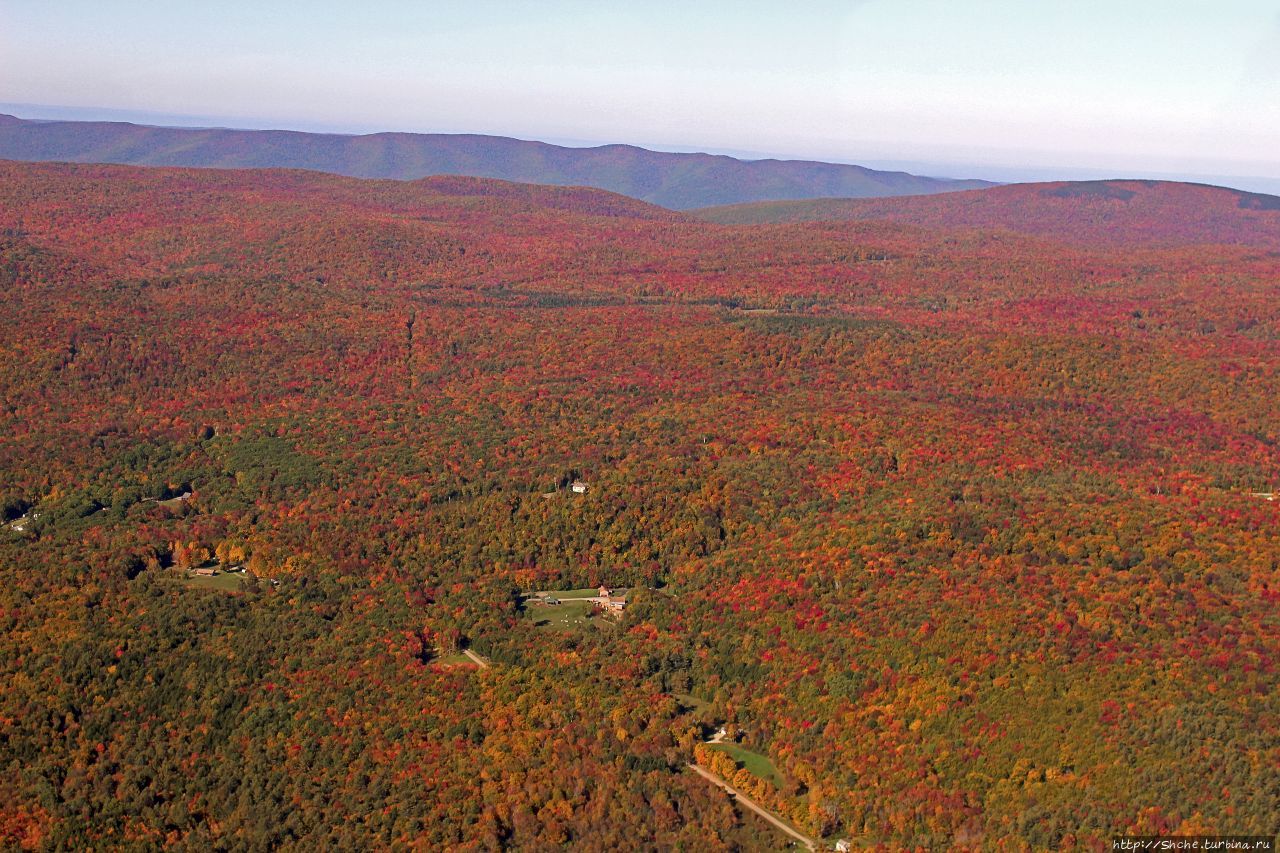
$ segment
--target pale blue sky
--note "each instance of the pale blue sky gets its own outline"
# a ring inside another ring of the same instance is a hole
[[[105,108],[225,119],[230,124],[352,131],[397,130],[489,133],[556,140],[609,141],[859,161],[921,161],[1280,177],[1280,4],[1258,0],[797,0],[790,2],[691,0],[619,4],[578,0],[432,2],[282,2],[147,0],[0,0],[0,102]]]

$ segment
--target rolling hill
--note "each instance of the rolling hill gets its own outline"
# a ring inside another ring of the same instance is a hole
[[[725,156],[694,153],[664,153],[626,145],[574,148],[501,137],[477,135],[386,133],[358,136],[280,131],[155,127],[118,122],[31,121],[0,115],[0,159],[222,168],[276,167],[305,169],[356,177],[408,180],[433,175],[462,175],[540,184],[589,186],[609,190],[677,210],[764,200],[833,197],[878,197],[929,194],[990,186],[984,181],[938,179],[832,163],[770,160],[747,161]]]
[[[695,210],[694,216],[722,224],[750,224],[861,220],[880,220],[930,227],[975,227],[1004,229],[1079,245],[1206,242],[1251,245],[1280,245],[1280,197],[1204,185],[1162,181],[1115,180],[1010,185],[927,198],[891,199],[829,199],[765,202]]]

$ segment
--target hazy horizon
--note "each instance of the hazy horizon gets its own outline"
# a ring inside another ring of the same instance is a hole
[[[75,0],[57,7],[8,5],[0,13],[0,102],[209,120],[224,126],[340,132],[468,132],[577,144],[630,143],[646,147],[840,162],[918,164],[951,177],[985,177],[991,174],[1156,176],[1261,182],[1280,190],[1280,14],[1262,1],[1103,4],[1102,2],[1023,4],[998,0],[965,9],[932,0],[817,2],[795,11],[760,3],[657,4],[644,10],[608,9],[572,0],[434,6],[394,2],[369,15],[333,2],[276,4],[265,10],[242,0],[206,7],[174,8],[146,2],[108,7]]]
[[[825,157],[643,140],[594,140],[521,136],[515,137],[559,146],[585,148],[622,144],[669,153],[703,153],[728,156],[747,161],[770,159],[844,163],[885,171],[899,171],[924,176],[948,179],[980,179],[1000,183],[1116,179],[1157,179],[1211,184],[1247,191],[1280,195],[1280,179],[1257,175],[1225,175],[1194,173],[1171,173],[1148,170],[1109,170],[1104,168],[1037,166],[1014,166],[998,163]],[[231,117],[178,115],[94,107],[0,103],[0,112],[31,120],[52,121],[99,121],[122,122],[163,127],[257,130],[276,130],[343,135],[359,135],[385,133],[474,133],[467,130],[406,130],[401,128],[347,127],[321,122],[314,123],[260,120]]]

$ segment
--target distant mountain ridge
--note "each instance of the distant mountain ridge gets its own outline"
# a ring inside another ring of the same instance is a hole
[[[707,208],[690,212],[698,218],[722,224],[770,224],[880,220],[927,227],[969,227],[1007,230],[1050,239],[1084,245],[1217,243],[1280,247],[1280,197],[1209,185],[1147,180],[1108,180],[1005,185],[976,191],[909,199],[824,199],[765,202]]]
[[[416,179],[438,174],[493,178],[527,183],[600,188],[677,210],[760,201],[826,198],[873,198],[941,193],[993,186],[987,181],[932,178],[849,165],[797,160],[741,160],[722,155],[657,152],[625,144],[571,149],[546,143],[483,135],[386,133],[357,136],[303,132],[159,127],[117,122],[34,121],[0,114],[0,159],[216,168],[298,168],[363,178]]]

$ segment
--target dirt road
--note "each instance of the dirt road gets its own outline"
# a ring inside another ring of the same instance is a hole
[[[695,764],[687,765],[702,777],[725,790],[740,803],[756,813],[773,825],[811,850],[818,849],[815,841],[800,833],[796,830],[715,775]]]

